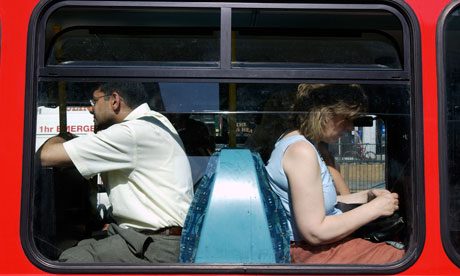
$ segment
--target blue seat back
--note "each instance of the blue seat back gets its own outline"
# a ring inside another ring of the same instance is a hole
[[[285,213],[277,196],[269,187],[265,167],[259,155],[246,149],[225,149],[211,156],[206,172],[196,192],[187,217],[182,234],[180,261],[189,263],[290,263],[289,244],[289,231]]]

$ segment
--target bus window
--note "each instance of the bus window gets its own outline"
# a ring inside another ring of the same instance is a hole
[[[131,66],[217,67],[219,66],[219,29],[220,19],[219,10],[213,9],[158,8],[152,9],[116,9],[61,8],[54,12],[47,24],[47,64],[58,66],[66,65],[79,66],[107,66],[113,64],[121,64]],[[125,23],[128,18],[130,23]],[[129,47],[130,51],[126,51]]]
[[[277,138],[284,133],[298,83],[266,83],[262,84],[246,83],[184,83],[160,82],[143,84],[150,96],[149,103],[152,109],[161,105],[160,111],[168,118],[178,131],[181,137],[191,164],[194,182],[199,181],[203,176],[210,158],[212,154],[226,148],[248,148],[261,153],[271,153]],[[356,122],[353,130],[348,132],[336,143],[327,145],[327,149],[335,166],[342,174],[350,190],[354,192],[366,189],[385,188],[395,191],[409,186],[410,151],[408,147],[411,140],[408,130],[410,122],[410,110],[408,105],[392,106],[397,102],[410,102],[408,87],[404,85],[363,85],[363,87],[370,99],[368,120],[367,124]],[[93,83],[65,82],[68,103],[72,103],[67,109],[67,130],[80,136],[94,131],[91,121],[93,116],[88,112]],[[58,103],[52,102],[62,86],[58,82],[41,82],[37,107],[37,148],[48,138],[59,133],[59,112],[53,107]],[[65,207],[59,207],[58,202],[69,204],[69,200],[63,200],[59,197],[76,196],[73,189],[71,195],[62,190],[60,195],[56,194],[55,213],[57,219],[53,238],[57,252],[63,251],[68,244],[69,227],[77,227],[68,224],[76,224],[75,216],[68,222],[64,222],[69,215],[65,213]],[[229,92],[235,88],[236,98],[236,110],[230,111]],[[393,144],[399,144],[398,152],[387,150]],[[385,128],[392,129],[392,136],[385,138]],[[396,240],[407,242],[408,236],[404,234]],[[40,225],[43,217],[39,216],[35,225]],[[76,239],[89,233],[85,232],[73,237]],[[266,163],[269,156],[265,154],[263,158]],[[42,236],[37,229],[36,237]],[[91,212],[86,210],[89,220]],[[381,103],[385,97],[385,104]],[[401,202],[407,201],[403,197]],[[403,205],[401,209],[407,208]]]
[[[459,175],[458,170],[458,163],[460,160],[460,145],[458,141],[458,136],[460,133],[459,122],[460,96],[460,81],[458,73],[460,69],[460,54],[458,41],[460,37],[460,16],[458,4],[453,3],[445,9],[444,16],[439,19],[438,24],[438,43],[442,46],[438,48],[439,91],[439,99],[440,148],[439,146],[440,157],[441,213],[442,238],[444,247],[449,256],[455,264],[460,265],[460,217],[459,211],[460,184],[458,180]]]
[[[310,274],[318,271],[316,266],[289,264],[289,237],[282,232],[281,244],[271,233],[262,243],[283,252],[282,258],[260,259],[255,246],[236,257],[234,251],[219,250],[220,259],[209,259],[206,253],[212,250],[200,250],[199,240],[187,240],[190,228],[194,231],[211,225],[226,228],[227,223],[237,223],[232,219],[195,224],[187,224],[194,215],[191,207],[184,224],[181,250],[189,250],[199,255],[158,266],[142,263],[121,267],[119,262],[63,264],[58,261],[61,254],[82,240],[96,238],[113,213],[104,180],[100,173],[87,181],[76,168],[59,169],[41,167],[37,157],[43,144],[49,138],[64,132],[85,136],[99,131],[93,123],[90,100],[95,101],[93,93],[102,83],[121,82],[136,85],[146,92],[145,104],[168,119],[179,135],[191,169],[191,181],[196,192],[194,201],[206,194],[209,205],[199,207],[212,208],[213,195],[209,184],[225,172],[231,180],[223,191],[224,203],[233,204],[253,190],[245,186],[252,178],[234,167],[254,168],[261,191],[255,204],[269,223],[259,228],[259,220],[250,221],[245,227],[235,227],[236,234],[210,243],[252,246],[252,242],[239,243],[235,239],[240,230],[252,237],[259,237],[255,229],[284,229],[286,217],[273,214],[267,203],[280,200],[261,188],[268,184],[264,169],[278,139],[287,130],[294,114],[307,112],[292,110],[300,85],[320,84],[359,85],[367,96],[366,111],[353,121],[353,127],[346,130],[338,141],[317,145],[326,163],[340,174],[346,189],[336,189],[342,194],[370,189],[385,189],[399,194],[399,213],[404,219],[404,227],[391,236],[390,244],[405,251],[400,262],[378,266],[352,262],[352,270],[364,273],[397,273],[415,261],[423,239],[423,217],[416,207],[423,203],[420,193],[421,177],[419,152],[422,145],[415,135],[421,128],[418,103],[416,49],[412,41],[419,39],[405,18],[412,18],[410,14],[386,5],[289,4],[273,3],[267,7],[259,3],[189,3],[143,2],[136,6],[126,3],[74,1],[68,7],[66,3],[51,4],[46,11],[36,10],[38,22],[32,23],[30,33],[36,34],[37,40],[29,48],[33,66],[30,71],[30,97],[25,120],[35,127],[24,134],[36,138],[25,146],[24,167],[28,173],[24,180],[22,239],[31,261],[44,270],[56,272],[142,272],[187,272],[206,267],[210,272],[223,273],[222,267],[215,264],[224,263],[239,272],[256,273],[260,264],[279,264],[265,272]],[[227,165],[216,165],[231,150],[247,150],[249,158],[234,154]],[[339,274],[350,272],[328,264],[322,272]],[[222,210],[232,212],[235,205],[225,205]],[[220,237],[204,230],[206,238]],[[197,267],[183,262],[201,263]],[[181,257],[191,252],[181,252]]]
[[[402,69],[402,34],[400,22],[395,16],[388,12],[382,11],[370,11],[357,14],[352,11],[340,10],[334,12],[318,10],[313,11],[297,10],[249,9],[234,9],[232,16],[232,23],[234,35],[234,58],[233,67],[300,67],[321,68],[327,66],[353,69],[364,68],[371,68],[380,70],[397,69]],[[333,24],[325,23],[328,16],[336,18]],[[365,29],[359,22],[367,22]],[[305,53],[299,56],[298,52]]]

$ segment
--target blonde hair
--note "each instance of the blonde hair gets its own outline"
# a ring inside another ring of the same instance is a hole
[[[295,127],[308,139],[312,140],[315,144],[319,142],[330,119],[337,115],[341,115],[348,119],[354,119],[367,110],[367,98],[360,85],[355,84],[299,84],[295,101],[292,109],[294,118],[293,122]]]

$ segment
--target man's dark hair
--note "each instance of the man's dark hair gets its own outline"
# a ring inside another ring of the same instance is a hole
[[[136,82],[106,82],[108,83],[103,83],[99,86],[99,90],[105,94],[106,96],[110,96],[113,92],[117,92],[123,99],[125,103],[129,108],[134,109],[140,105],[147,102],[148,98],[143,84]]]

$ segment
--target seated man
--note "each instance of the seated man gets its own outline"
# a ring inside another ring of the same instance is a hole
[[[134,83],[108,83],[99,86],[93,93],[90,111],[94,117],[97,133],[67,141],[59,136],[49,139],[42,148],[40,158],[43,166],[54,167],[74,166],[86,179],[100,173],[111,203],[111,215],[115,222],[108,226],[106,237],[98,240],[92,239],[81,241],[78,245],[63,252],[59,257],[59,261],[76,262],[178,262],[181,230],[193,196],[192,182],[190,166],[178,135],[171,123],[161,114],[151,110],[145,102],[147,97],[142,84]]]

